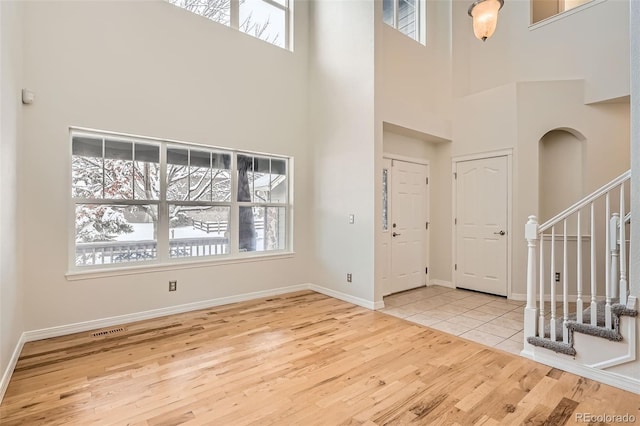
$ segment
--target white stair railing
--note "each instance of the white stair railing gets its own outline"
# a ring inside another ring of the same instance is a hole
[[[626,196],[630,183],[630,171],[629,170],[539,226],[535,216],[530,216],[525,229],[525,237],[528,243],[527,300],[525,311],[525,338],[533,336],[569,343],[569,335],[566,323],[571,320],[584,323],[585,297],[589,302],[588,322],[592,325],[603,325],[610,330],[613,326],[611,307],[619,298],[619,303],[626,304],[628,291],[626,226],[630,221],[630,214],[626,209]],[[598,324],[598,301],[605,301],[604,324]],[[619,211],[611,214],[611,206],[619,202]],[[562,243],[562,253],[557,252],[556,245]],[[536,246],[539,242],[539,259],[536,259]],[[561,317],[557,313],[559,301],[562,309]],[[562,325],[562,333],[558,335],[560,321]],[[575,269],[571,267],[570,262],[575,262]],[[587,287],[589,295],[583,294]],[[549,307],[548,313],[545,308],[547,303]],[[598,275],[604,268],[604,274]],[[561,285],[561,292],[556,288]]]
[[[613,297],[619,297],[619,304],[626,305],[628,301],[629,291],[627,273],[627,243],[626,234],[627,236],[626,226],[630,223],[631,215],[629,211],[621,220],[619,215],[615,214],[615,222],[613,217],[611,231],[615,235],[611,242],[615,245],[612,251],[612,257],[616,254],[617,260],[612,258],[612,270],[615,265],[619,265],[614,271],[612,275],[612,283],[618,281],[619,285],[614,285],[613,289],[620,292]],[[624,202],[625,203],[624,197],[621,197],[621,201],[620,212],[625,210]]]

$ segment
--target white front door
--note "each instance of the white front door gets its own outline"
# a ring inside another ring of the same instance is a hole
[[[503,296],[507,295],[507,240],[506,232],[508,228],[507,218],[508,214],[507,198],[508,178],[508,165],[506,156],[456,162],[456,217],[455,222],[456,238],[455,283],[456,287],[474,290]]]
[[[419,164],[396,160],[392,160],[391,197],[391,249],[392,269],[390,284],[390,294],[426,285],[427,269],[427,237],[428,207],[427,188],[428,166],[424,164]]]

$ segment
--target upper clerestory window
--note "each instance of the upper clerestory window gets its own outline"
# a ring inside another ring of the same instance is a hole
[[[544,21],[546,22],[553,21],[555,17],[560,15],[564,16],[567,12],[572,13],[581,9],[586,8],[601,2],[603,0],[531,0],[531,25]]]
[[[292,45],[290,38],[291,18],[291,7],[293,0],[166,0],[170,3],[221,24],[228,26],[282,48],[290,50]]]
[[[407,36],[423,44],[426,42],[425,21],[425,8],[424,0],[383,0],[383,21]]]

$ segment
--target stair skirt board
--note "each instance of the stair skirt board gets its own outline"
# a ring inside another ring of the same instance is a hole
[[[550,323],[545,327],[544,334],[545,338],[535,336],[527,337],[527,342],[534,346],[545,348],[558,353],[574,356],[577,353],[573,347],[574,344],[573,333],[576,332],[606,339],[612,341],[619,342],[623,340],[623,336],[620,332],[620,316],[636,317],[638,313],[636,309],[629,309],[627,306],[616,303],[611,304],[612,321],[613,329],[608,329],[604,327],[605,321],[605,302],[598,302],[596,306],[596,326],[590,324],[591,320],[591,307],[589,306],[583,310],[583,323],[576,322],[577,315],[574,313],[569,315],[566,326],[569,331],[569,339],[568,343],[563,343],[563,326],[565,325],[562,318],[558,318],[555,325],[556,329],[556,341],[550,340]]]

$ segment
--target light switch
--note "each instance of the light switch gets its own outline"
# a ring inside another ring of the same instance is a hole
[[[355,219],[354,214],[349,214],[349,224],[353,224],[355,223]]]

